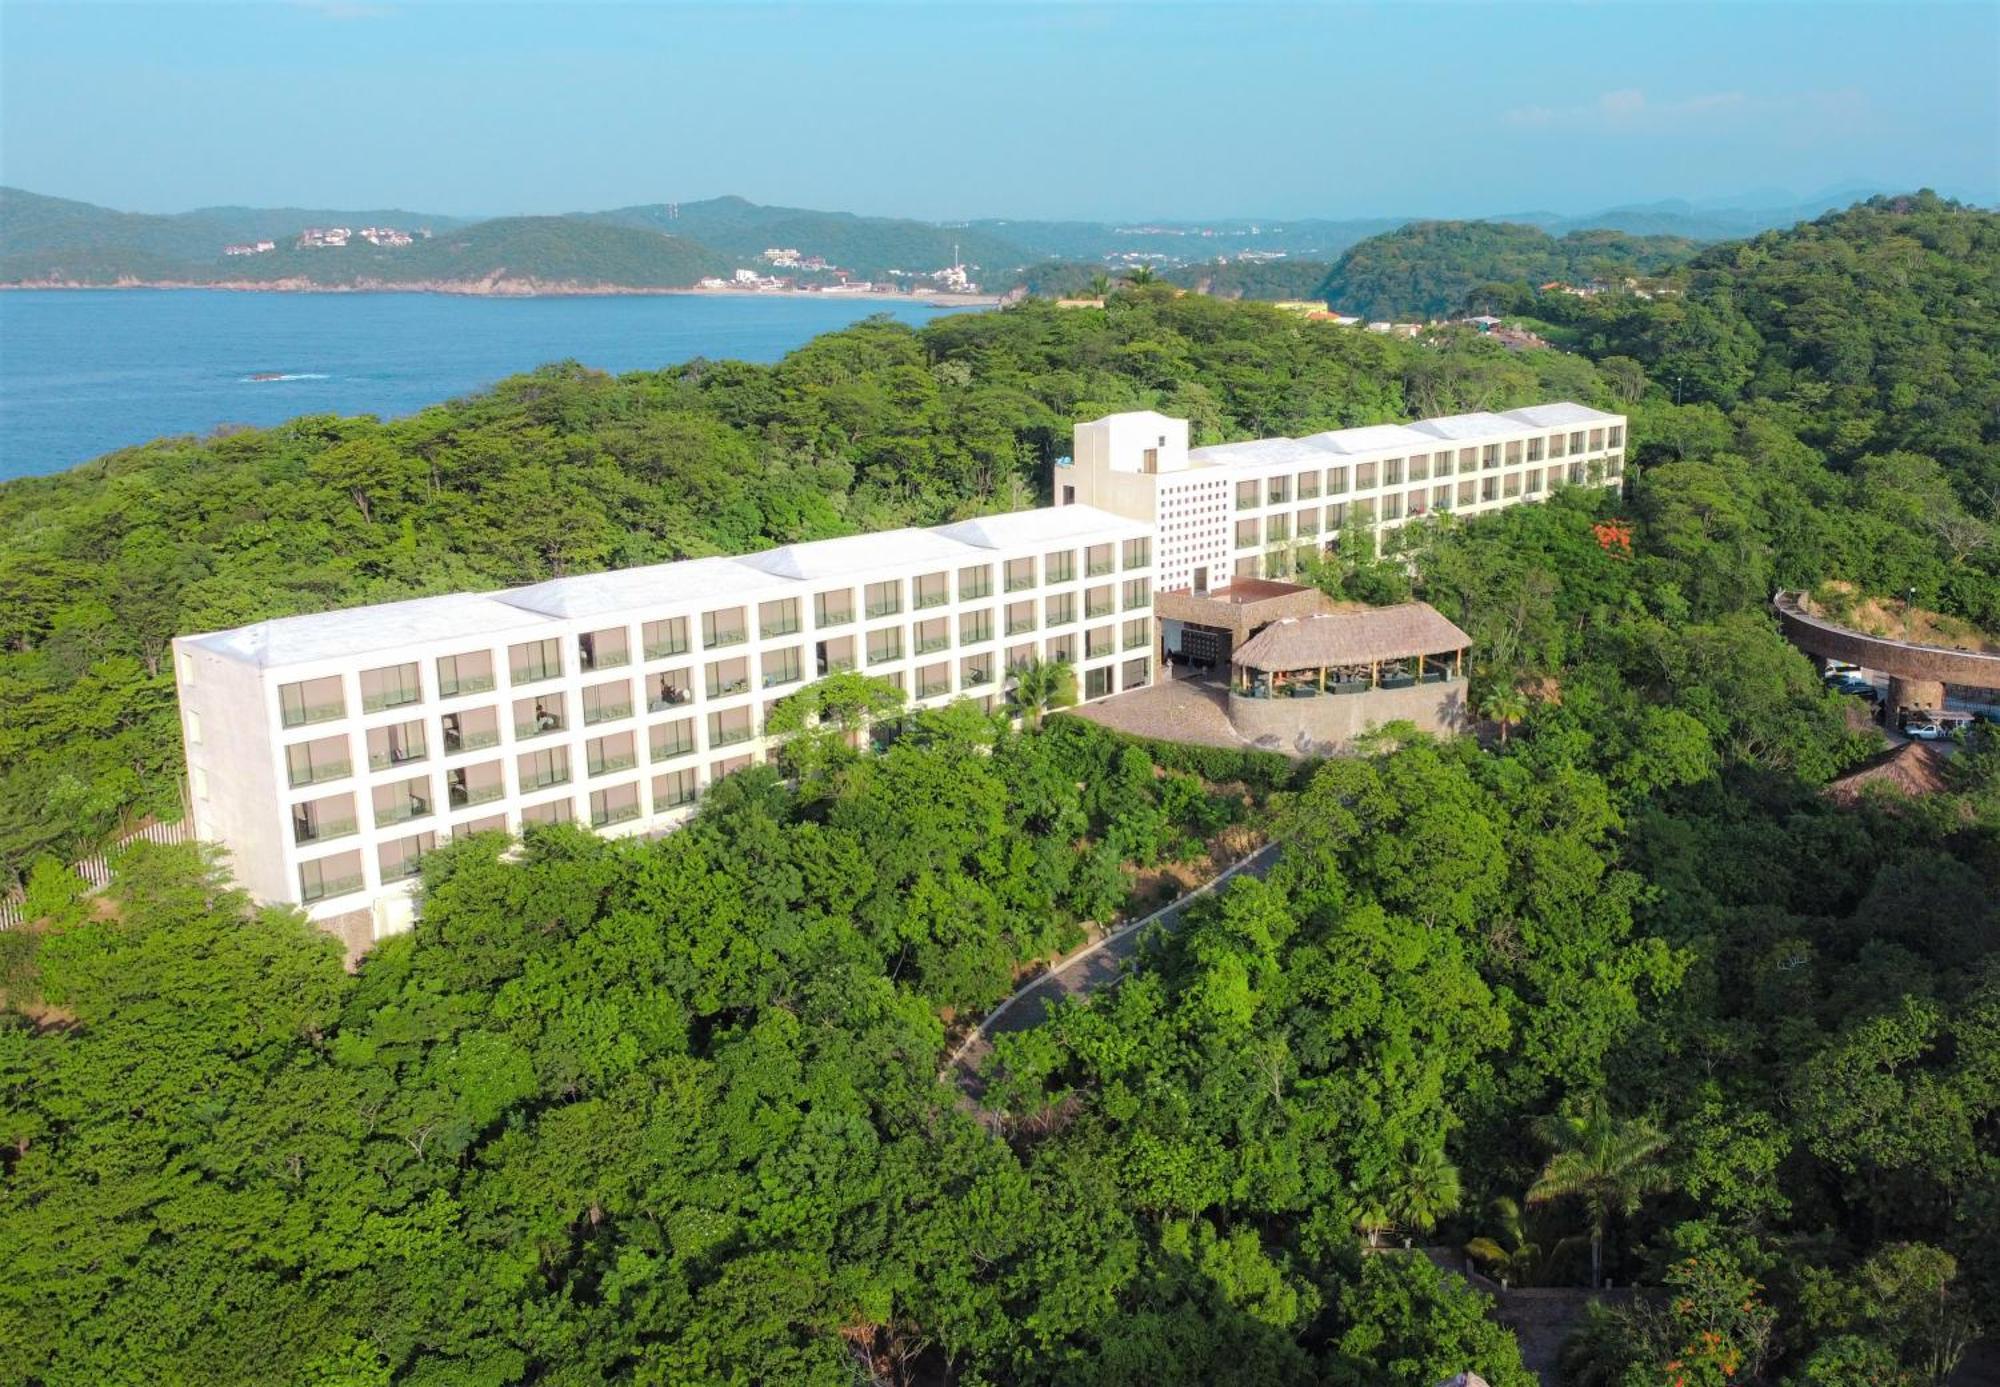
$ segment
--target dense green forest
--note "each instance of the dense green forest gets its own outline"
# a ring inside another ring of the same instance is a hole
[[[456,844],[426,860],[424,920],[346,975],[335,946],[283,911],[253,911],[189,850],[136,849],[104,898],[44,861],[29,882],[34,928],[0,938],[0,1377],[32,1383],[1320,1383],[1425,1387],[1470,1368],[1498,1387],[1531,1381],[1488,1300],[1402,1243],[1461,1248],[1517,1286],[1641,1285],[1586,1315],[1562,1355],[1576,1387],[1938,1387],[2000,1296],[2000,749],[1974,738],[1926,799],[1832,800],[1823,789],[1879,743],[1776,634],[1769,588],[1839,576],[1991,623],[2000,603],[1993,538],[1995,217],[1921,198],[1882,203],[1702,258],[1682,299],[1579,304],[1582,355],[1507,352],[1466,335],[1403,343],[1250,305],[1126,288],[1099,314],[1035,304],[908,329],[878,321],[820,339],[773,368],[699,362],[616,380],[560,366],[401,422],[318,419],[222,439],[166,441],[0,490],[5,733],[7,852],[20,863],[158,801],[176,755],[158,651],[172,631],[321,606],[960,514],[1026,499],[1077,417],[1144,404],[1188,415],[1202,442],[1565,396],[1629,411],[1636,455],[1629,495],[1588,494],[1405,531],[1394,563],[1350,551],[1320,577],[1349,591],[1423,596],[1475,637],[1474,699],[1512,734],[1495,746],[1386,732],[1369,754],[1322,764],[1130,744],[1068,718],[1017,731],[963,706],[919,718],[879,756],[805,734],[784,762],[725,780],[685,832],[614,844],[568,829]],[[976,1113],[936,1079],[954,1029],[1007,991],[1012,975],[1225,837],[1281,839],[1278,868],[1215,896],[1122,987],[1001,1043]],[[1630,552],[1592,527],[1629,522]]]
[[[1312,296],[1326,299],[1335,309],[1371,320],[1427,320],[1458,310],[1474,287],[1486,282],[1621,281],[1625,276],[1657,274],[1687,261],[1698,248],[1695,242],[1672,236],[1637,236],[1610,230],[1573,231],[1557,238],[1535,227],[1498,222],[1466,221],[1419,221],[1358,244],[1340,257]]]

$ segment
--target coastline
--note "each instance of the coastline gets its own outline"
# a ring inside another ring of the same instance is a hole
[[[201,290],[236,293],[259,292],[335,294],[419,293],[494,298],[673,296],[729,298],[777,298],[840,301],[888,302],[943,308],[996,307],[1010,300],[1006,295],[945,293],[915,294],[871,290],[851,292],[798,289],[755,289],[608,285],[518,277],[494,276],[478,280],[434,280],[399,282],[365,280],[341,284],[324,284],[297,278],[262,281],[190,281],[122,279],[106,283],[43,280],[0,283],[0,292],[64,292],[102,290]]]

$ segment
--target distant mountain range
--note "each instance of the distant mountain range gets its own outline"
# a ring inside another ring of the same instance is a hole
[[[1609,209],[1583,218],[1531,212],[1467,223],[1415,223],[1399,218],[1120,223],[988,219],[955,224],[761,205],[733,197],[546,216],[471,219],[407,210],[209,208],[169,215],[131,213],[0,187],[0,285],[226,284],[294,288],[424,287],[475,292],[569,292],[686,287],[703,277],[751,268],[770,273],[763,251],[788,248],[860,279],[911,285],[918,277],[961,262],[989,293],[1062,278],[1055,266],[1117,269],[1142,262],[1172,273],[1176,281],[1257,297],[1295,294],[1314,277],[1300,262],[1332,262],[1362,243],[1409,227],[1515,223],[1562,237],[1585,230],[1702,241],[1739,237],[1813,217],[1865,194],[1845,189],[1810,201],[1752,209],[1676,201]],[[300,233],[309,227],[392,228],[413,237],[408,245],[372,244],[353,235],[345,246],[300,246]],[[1284,273],[1242,273],[1244,268],[1281,259],[1295,266]],[[274,243],[261,253],[228,255],[224,247]],[[806,280],[833,278],[829,271],[802,271]],[[1370,288],[1371,308],[1391,301]],[[1217,261],[1233,261],[1229,274],[1213,272]]]

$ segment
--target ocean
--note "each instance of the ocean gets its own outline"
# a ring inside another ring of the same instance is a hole
[[[404,415],[549,362],[571,359],[615,373],[663,367],[698,356],[771,362],[817,335],[880,313],[920,325],[941,310],[895,301],[785,297],[654,295],[511,299],[408,293],[331,294],[189,290],[0,291],[0,479],[60,471],[115,449],[170,435],[203,435],[224,424],[269,425],[313,413]]]

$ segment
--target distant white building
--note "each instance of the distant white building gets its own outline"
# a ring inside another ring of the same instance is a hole
[[[352,232],[347,227],[333,227],[331,228],[307,228],[301,232],[297,242],[298,248],[334,248],[347,246]]]
[[[253,242],[228,245],[224,247],[224,255],[229,256],[247,256],[275,251],[275,243],[270,240],[260,240]]]
[[[366,227],[357,232],[360,238],[378,246],[387,247],[398,247],[407,246],[413,243],[413,238],[410,234],[394,228],[384,227]]]

